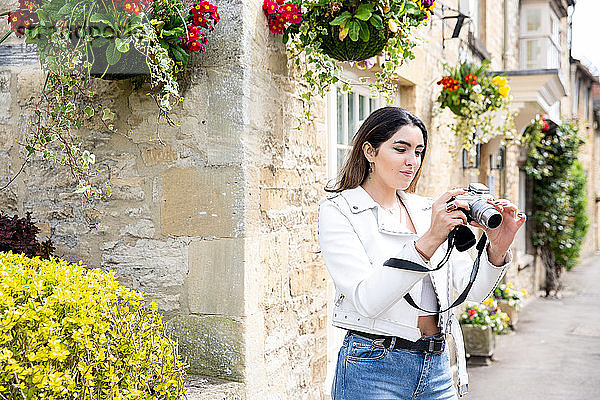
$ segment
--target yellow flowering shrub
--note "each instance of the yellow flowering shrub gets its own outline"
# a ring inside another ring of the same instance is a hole
[[[59,259],[47,260],[0,252],[0,399],[178,399],[183,397],[184,366],[178,355],[176,343],[166,336],[161,314],[153,303],[148,310],[144,305],[142,294],[118,285],[113,274],[68,263]]]

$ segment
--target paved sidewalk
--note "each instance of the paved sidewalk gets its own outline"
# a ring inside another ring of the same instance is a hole
[[[540,298],[531,300],[520,314],[516,332],[498,338],[493,365],[486,367],[469,367],[470,387],[472,391],[462,399],[471,400],[586,400],[600,399],[600,254],[586,259],[563,278],[566,285],[561,298],[557,299]]]

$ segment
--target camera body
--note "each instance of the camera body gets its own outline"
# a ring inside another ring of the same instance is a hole
[[[490,191],[488,187],[480,183],[470,183],[466,193],[455,197],[457,199],[465,201],[469,204],[470,209],[468,210],[461,209],[467,217],[468,221],[475,221],[484,226],[491,229],[497,228],[502,222],[502,216],[495,207],[488,203],[488,200],[495,199],[489,193]]]

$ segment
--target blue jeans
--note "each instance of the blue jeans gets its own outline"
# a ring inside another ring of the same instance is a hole
[[[339,351],[336,372],[332,389],[332,400],[457,400],[457,396],[451,373],[447,349],[441,354],[425,353],[401,349],[393,350],[393,344],[388,348],[375,344],[371,340],[354,334],[348,333]]]

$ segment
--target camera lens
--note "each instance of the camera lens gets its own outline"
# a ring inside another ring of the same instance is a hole
[[[470,204],[470,206],[472,217],[475,221],[491,229],[497,228],[502,222],[502,215],[490,204],[483,198],[480,198]]]
[[[489,228],[494,229],[498,227],[502,222],[502,218],[501,214],[497,213],[489,217],[487,225]]]

